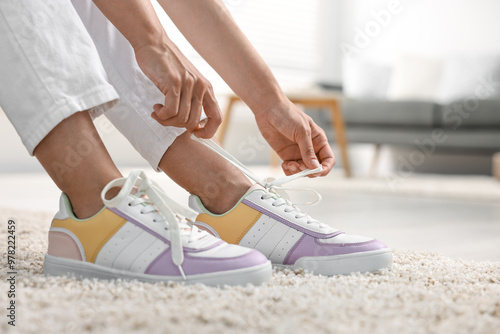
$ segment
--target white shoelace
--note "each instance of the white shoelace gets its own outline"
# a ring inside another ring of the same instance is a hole
[[[321,228],[326,228],[329,226],[312,218],[294,205],[289,199],[286,190],[295,191],[308,191],[313,193],[318,197],[314,202],[300,203],[304,205],[315,205],[321,201],[321,195],[316,191],[312,189],[298,188],[286,188],[281,186],[284,184],[305,176],[312,174],[320,173],[323,170],[321,166],[315,169],[307,169],[295,174],[277,179],[267,178],[263,180],[258,177],[244,165],[228,152],[218,145],[213,140],[198,138],[193,133],[190,137],[194,140],[199,142],[217,153],[244,173],[248,177],[263,187],[268,192],[262,196],[262,199],[274,198],[274,201],[272,205],[277,207],[285,205],[284,211],[288,213],[289,212],[296,211],[295,217],[296,219],[307,218],[307,224],[316,225]]]
[[[131,206],[142,205],[141,214],[154,214],[159,216],[159,219],[152,220],[157,223],[163,223],[165,228],[170,234],[172,260],[179,270],[183,278],[186,279],[182,266],[184,259],[182,241],[184,236],[187,243],[191,243],[205,236],[207,233],[185,223],[185,218],[190,220],[195,221],[198,214],[197,212],[179,204],[165,194],[157,184],[148,178],[144,172],[139,170],[135,170],[131,172],[127,178],[122,178],[111,181],[103,190],[101,194],[101,198],[106,206],[112,208],[117,206],[125,200],[132,191],[134,187],[137,187],[137,192],[134,196],[135,198],[128,204]],[[111,199],[106,199],[106,194],[112,187],[121,187],[120,193]],[[145,194],[149,198],[143,198]]]

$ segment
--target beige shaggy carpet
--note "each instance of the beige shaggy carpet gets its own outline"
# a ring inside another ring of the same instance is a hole
[[[461,261],[440,256],[432,253],[395,251],[393,270],[377,274],[357,274],[330,278],[314,276],[300,271],[275,271],[272,283],[257,287],[210,288],[201,285],[185,286],[174,284],[148,284],[139,282],[76,280],[60,277],[45,277],[42,273],[43,255],[46,249],[46,231],[52,215],[43,213],[27,213],[0,208],[1,283],[0,288],[0,333],[203,333],[448,333],[500,333],[500,263]],[[16,328],[9,326],[6,309],[10,300],[7,295],[10,286],[7,282],[7,222],[9,218],[16,220]]]

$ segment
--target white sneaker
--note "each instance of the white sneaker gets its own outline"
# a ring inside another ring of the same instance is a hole
[[[79,278],[134,279],[153,282],[158,281],[169,281],[218,285],[260,284],[271,280],[271,265],[267,258],[257,251],[239,246],[229,244],[181,221],[170,211],[174,209],[177,213],[193,218],[193,212],[187,208],[182,208],[170,199],[140,171],[133,171],[128,178],[113,180],[103,191],[102,196],[105,207],[93,217],[86,219],[77,219],[72,212],[71,205],[67,196],[63,193],[60,200],[60,209],[53,220],[49,234],[49,245],[44,264],[44,273],[51,275],[72,275]],[[113,199],[105,200],[107,190],[122,185],[120,193]],[[135,186],[138,190],[134,195],[130,194]]]
[[[271,182],[263,182],[233,157],[213,142],[194,138],[221,155],[256,182],[230,211],[220,215],[213,214],[207,210],[197,196],[192,195],[189,200],[189,206],[200,214],[192,223],[229,243],[256,249],[268,257],[275,266],[286,267],[293,269],[302,268],[317,274],[326,275],[348,274],[352,272],[375,272],[385,268],[392,268],[392,254],[385,244],[373,238],[349,235],[320,222],[303,213],[288,200],[283,198],[279,193],[280,185],[301,176],[320,172],[321,169],[303,172]]]

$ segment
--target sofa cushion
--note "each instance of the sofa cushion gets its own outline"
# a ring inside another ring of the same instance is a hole
[[[500,98],[500,56],[478,56],[476,57],[468,56],[446,59],[441,82],[438,92],[437,99],[440,103],[450,103],[457,100],[475,96],[480,99],[487,99]]]
[[[387,92],[390,76],[391,78],[391,69],[389,66],[362,60],[352,59],[343,63],[342,71],[343,75],[342,79],[343,93],[346,97],[356,99],[366,99],[385,100],[387,96]]]
[[[358,126],[347,127],[346,135],[349,143],[368,143],[410,146],[425,150],[425,147],[429,148],[429,143],[432,139],[433,129],[422,129],[412,128],[406,129],[399,127],[394,127],[384,126],[380,127]],[[436,149],[453,149],[459,151],[469,150],[475,152],[483,152],[487,153],[498,152],[500,149],[500,131],[479,129],[460,129],[458,130],[444,129],[441,135],[439,141],[432,141]],[[335,141],[336,139],[331,130],[328,128],[326,132],[331,140]]]
[[[436,125],[451,129],[468,128],[500,129],[500,99],[482,100],[470,99],[468,100],[460,100],[437,108],[437,115],[438,122]]]
[[[434,112],[436,108],[436,104],[432,102],[422,101],[389,101],[367,100],[349,100],[347,99],[342,101],[342,109],[345,121],[347,125],[352,124],[376,125],[393,125],[419,127],[432,127],[434,123]]]
[[[413,55],[401,55],[396,62],[389,84],[387,97],[391,100],[435,100],[441,80],[443,61],[437,58],[430,58]]]

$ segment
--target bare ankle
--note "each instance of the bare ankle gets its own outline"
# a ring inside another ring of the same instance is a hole
[[[86,219],[92,217],[102,209],[104,205],[101,198],[101,188],[99,187],[92,191],[78,192],[71,193],[67,194],[70,200],[75,217],[82,219]],[[107,192],[106,197],[111,198],[117,195],[120,189],[121,188],[112,188]]]
[[[231,184],[229,183],[217,185],[216,186],[212,185],[212,189],[205,189],[204,195],[199,195],[200,198],[205,207],[212,213],[217,214],[221,214],[226,212],[233,208],[236,204],[241,198],[248,190],[252,186],[249,180],[244,180],[247,182],[240,182],[236,184]]]
[[[103,207],[102,201],[99,196],[97,199],[96,196],[88,197],[84,198],[80,198],[73,196],[68,195],[72,206],[73,213],[75,217],[81,219],[85,219],[89,218],[93,216],[100,211]]]

